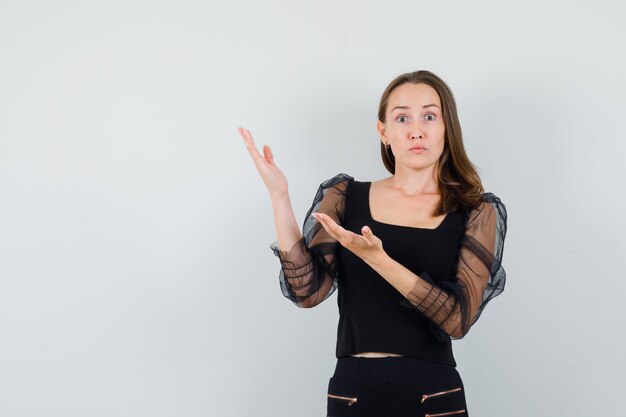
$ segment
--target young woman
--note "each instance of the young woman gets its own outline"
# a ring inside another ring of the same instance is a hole
[[[339,319],[335,371],[328,383],[327,416],[426,416],[469,416],[462,379],[457,371],[450,341],[464,338],[489,301],[504,290],[505,278],[502,260],[507,218],[506,207],[495,194],[484,191],[480,178],[465,151],[454,98],[448,86],[432,72],[422,70],[400,75],[389,84],[381,97],[378,113],[378,127],[383,164],[392,175],[374,182],[357,180],[342,172],[321,183],[300,232],[290,203],[286,178],[276,165],[270,148],[266,145],[260,155],[248,130],[238,129],[272,198],[277,238],[270,246],[281,263],[279,278],[283,294],[299,307],[310,308],[322,302],[338,288]]]

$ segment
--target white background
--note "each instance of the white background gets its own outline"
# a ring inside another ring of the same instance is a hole
[[[259,147],[269,144],[288,179],[295,214],[300,225],[320,182],[342,171],[364,182],[388,176],[380,159],[375,113],[384,87],[399,73],[428,68],[443,78],[455,93],[468,154],[479,169],[486,189],[498,195],[507,206],[510,224],[503,257],[508,280],[504,293],[491,302],[466,339],[452,343],[472,416],[622,416],[625,330],[623,324],[625,205],[626,106],[624,2],[526,1],[522,2],[328,1],[305,2],[209,1],[1,1],[0,11],[0,415],[4,417],[41,416],[324,416],[327,386],[335,364],[337,312],[336,294],[314,309],[299,309],[281,295],[278,283],[279,264],[268,245],[276,238],[269,196],[236,129],[249,127]]]

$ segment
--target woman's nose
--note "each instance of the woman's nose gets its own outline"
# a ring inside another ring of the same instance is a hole
[[[411,139],[423,138],[423,133],[420,125],[416,123],[411,127],[410,134]]]

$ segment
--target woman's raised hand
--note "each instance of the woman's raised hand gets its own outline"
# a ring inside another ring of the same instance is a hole
[[[281,171],[275,164],[272,152],[268,145],[263,145],[263,156],[259,153],[254,143],[251,133],[245,128],[239,127],[238,130],[246,145],[249,153],[252,158],[257,170],[261,176],[272,198],[278,198],[287,195],[288,189],[287,179]]]

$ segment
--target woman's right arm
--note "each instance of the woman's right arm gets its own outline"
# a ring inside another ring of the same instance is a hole
[[[279,277],[283,295],[299,307],[308,308],[316,306],[332,294],[337,287],[336,275],[338,271],[337,254],[339,243],[329,235],[317,220],[312,216],[312,212],[324,212],[340,224],[342,223],[345,192],[349,183],[353,178],[346,174],[338,174],[320,184],[312,204],[307,213],[301,233],[298,227],[290,201],[286,179],[275,163],[269,146],[264,146],[264,157],[257,151],[250,132],[242,128],[238,129],[246,144],[249,152],[270,193],[276,229],[277,240],[271,243],[270,248],[280,260],[281,266]]]
[[[276,197],[271,200],[272,204],[277,240],[277,244],[279,248],[286,250],[293,247],[295,243],[302,239],[302,235],[298,226],[291,203],[289,195],[285,194],[284,196]]]
[[[239,127],[238,130],[259,173],[270,194],[274,214],[274,218],[278,240],[279,248],[291,248],[296,242],[302,238],[291,204],[288,191],[288,184],[286,178],[280,169],[276,166],[272,151],[268,145],[264,145],[263,150],[263,156],[258,152],[251,134],[247,129]]]
[[[280,280],[282,293],[299,307],[310,308],[319,304],[331,295],[337,287],[338,261],[338,251],[341,245],[335,238],[331,236],[312,214],[314,212],[321,212],[326,214],[339,224],[343,224],[346,191],[353,178],[346,174],[340,173],[323,182],[319,187],[304,220],[302,231],[302,237],[292,244],[279,248],[280,242],[275,240],[270,246],[275,255],[279,257],[281,263]],[[275,210],[275,216],[281,214]]]

